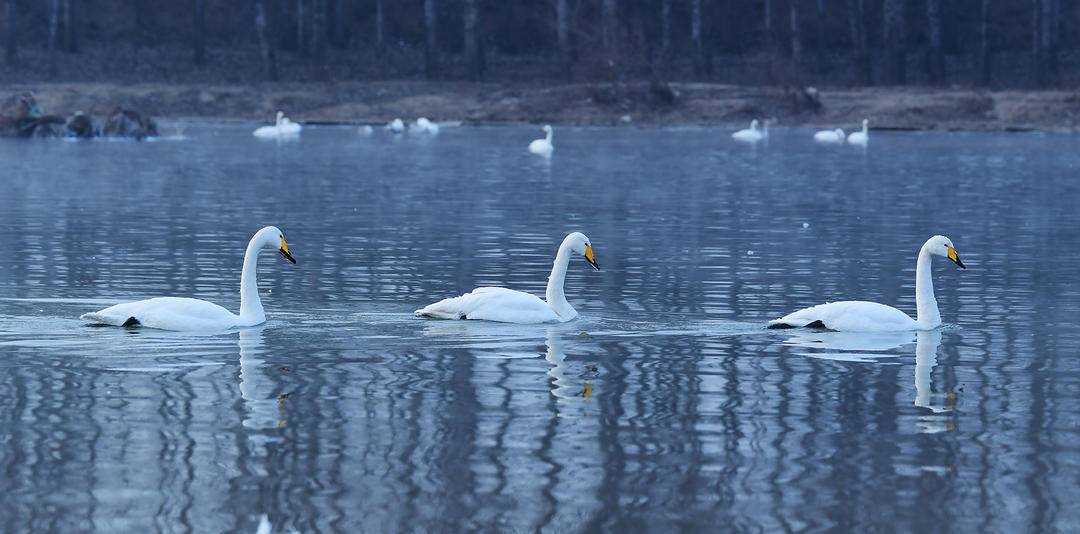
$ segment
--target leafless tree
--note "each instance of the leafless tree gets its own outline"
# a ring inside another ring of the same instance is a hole
[[[864,0],[847,0],[849,19],[849,29],[852,52],[853,68],[855,74],[856,82],[862,85],[870,85],[872,80],[867,41]]]
[[[205,46],[205,0],[194,0],[194,18],[193,37],[194,59],[194,64],[200,67],[206,65]]]
[[[78,17],[77,8],[78,0],[62,0],[62,18],[64,49],[70,53],[76,53],[78,50],[78,40],[77,23]]]
[[[297,24],[296,31],[296,42],[297,50],[303,55],[307,55],[309,51],[307,44],[306,33],[306,0],[297,0],[296,5],[296,20]]]
[[[6,34],[6,44],[5,57],[7,65],[14,65],[16,60],[17,50],[17,38],[16,34],[18,26],[17,15],[16,0],[6,0],[6,19],[7,23]]]
[[[438,75],[439,68],[438,64],[437,35],[437,11],[436,0],[424,0],[425,43],[425,71],[427,79],[435,79]]]
[[[825,37],[826,13],[825,4],[825,0],[816,0],[816,16],[815,23],[816,36],[815,57],[816,67],[819,74],[824,74],[826,70],[826,53],[827,45]]]
[[[602,12],[601,16],[602,28],[602,43],[605,48],[614,48],[616,45],[616,38],[618,23],[617,19],[616,0],[602,0]]]
[[[800,25],[799,0],[789,0],[790,47],[791,46],[792,59],[796,62],[801,61],[803,53],[803,48]]]
[[[375,0],[375,36],[377,49],[380,53],[384,49],[385,45],[384,20],[384,0]]]
[[[312,56],[317,63],[322,62],[325,56],[325,48],[327,28],[326,19],[326,0],[313,0],[311,7],[312,15],[311,38],[311,50]]]
[[[926,67],[928,78],[933,84],[939,84],[943,82],[945,69],[943,48],[941,0],[927,0],[927,18],[928,22],[927,35],[928,45],[926,61]]]
[[[1057,6],[1057,0],[1033,0],[1033,60],[1035,75],[1035,82],[1038,87],[1047,87],[1056,83],[1058,62],[1057,37],[1058,24],[1057,17],[1059,10]]]
[[[702,0],[691,0],[691,38],[693,49],[693,61],[694,71],[696,75],[701,76],[706,74],[708,69],[708,64],[704,48],[702,26]]]
[[[665,77],[669,77],[671,70],[672,49],[671,44],[671,0],[661,0],[660,5],[661,33],[661,44],[660,49],[661,61]]]
[[[991,35],[989,30],[991,18],[992,0],[981,0],[979,19],[979,25],[978,36],[979,40],[978,57],[976,68],[976,81],[978,85],[987,86],[991,83],[992,51],[990,39]]]
[[[883,31],[884,51],[883,72],[886,83],[897,85],[903,85],[906,81],[906,35],[904,6],[905,0],[885,0],[883,7]]]
[[[571,65],[571,56],[569,34],[569,9],[568,0],[556,0],[556,27],[560,67],[563,77],[569,82],[572,76]]]
[[[480,68],[479,47],[477,31],[479,14],[477,4],[479,0],[464,0],[463,7],[464,33],[464,51],[468,78],[477,81],[480,77]]]
[[[48,26],[48,39],[47,44],[49,56],[49,60],[50,74],[54,76],[57,74],[57,62],[56,53],[58,37],[58,30],[61,7],[60,0],[51,0],[50,5],[50,12]]]
[[[265,71],[267,78],[272,81],[278,80],[278,74],[276,61],[275,44],[270,40],[267,20],[267,10],[265,4],[266,0],[255,0],[255,24]]]

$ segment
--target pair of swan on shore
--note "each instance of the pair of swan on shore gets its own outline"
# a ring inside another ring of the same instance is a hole
[[[298,136],[302,129],[301,125],[292,121],[286,117],[282,111],[278,111],[276,117],[274,126],[264,126],[256,129],[253,133],[254,137],[265,138],[281,138],[285,137]]]
[[[240,314],[234,314],[221,306],[199,299],[171,297],[162,297],[120,304],[82,315],[81,319],[98,324],[127,327],[140,326],[167,330],[188,331],[222,330],[259,325],[266,320],[256,281],[256,272],[259,252],[264,249],[275,249],[287,260],[295,264],[283,234],[278,228],[270,226],[259,230],[248,243],[242,268]],[[475,319],[516,323],[566,322],[577,317],[577,312],[566,299],[563,287],[567,268],[573,255],[582,255],[595,270],[599,269],[591,243],[583,233],[574,232],[566,236],[558,250],[548,283],[545,301],[530,294],[499,287],[482,287],[464,295],[439,301],[415,312],[416,316],[446,319]]]
[[[121,304],[83,315],[82,320],[113,326],[142,326],[170,330],[209,330],[253,326],[266,321],[257,286],[256,273],[258,254],[263,248],[275,248],[286,259],[295,264],[282,232],[273,226],[258,231],[248,244],[242,269],[240,315],[235,315],[219,305],[198,299],[166,297]],[[579,315],[566,299],[564,289],[566,271],[573,255],[582,255],[594,269],[600,270],[590,240],[583,234],[574,231],[565,238],[559,247],[547,285],[545,301],[530,294],[499,287],[482,287],[460,296],[442,300],[415,311],[416,316],[439,319],[469,319],[516,323],[567,322]],[[944,257],[966,269],[950,239],[943,236],[932,236],[919,250],[916,272],[916,295],[917,317],[913,319],[898,309],[874,302],[850,301],[828,303],[803,309],[769,322],[769,328],[821,328],[840,331],[902,331],[934,329],[942,324],[930,275],[934,255]]]
[[[838,128],[834,130],[823,130],[816,132],[813,136],[814,141],[823,144],[842,144],[846,142],[853,145],[864,146],[868,144],[869,137],[868,132],[868,119],[863,119],[862,124],[862,130],[853,132],[845,137],[844,131]]]
[[[438,125],[425,117],[419,117],[414,124],[410,124],[407,129],[405,122],[399,118],[395,118],[384,126],[385,131],[395,134],[403,134],[407,131],[412,134],[420,134],[435,135],[439,133],[440,129]]]

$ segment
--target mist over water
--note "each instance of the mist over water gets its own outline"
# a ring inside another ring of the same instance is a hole
[[[1080,521],[1073,499],[1080,470],[1080,333],[1079,140],[1071,135],[873,132],[869,149],[817,146],[806,130],[773,130],[767,146],[732,144],[727,130],[556,128],[551,160],[526,153],[537,128],[446,128],[436,137],[357,136],[352,128],[310,127],[294,142],[259,142],[248,125],[195,124],[180,138],[141,142],[1,141],[0,263],[0,522],[13,530],[253,532],[265,513],[277,531],[580,531],[760,529],[939,530],[944,524],[966,531],[1066,530]],[[255,328],[212,335],[86,327],[78,315],[126,300],[169,295],[203,298],[238,311],[240,269],[247,239],[268,223],[284,230],[297,266],[263,253],[258,276],[268,323]],[[764,330],[765,321],[804,306],[840,299],[878,300],[914,314],[914,256],[934,233],[951,237],[968,269],[937,261],[933,281],[945,326],[935,332],[867,335]],[[530,326],[420,320],[411,310],[482,285],[502,285],[542,295],[556,248],[569,231],[584,231],[595,246],[600,273],[576,257],[570,265],[565,292],[582,317],[572,323]]]

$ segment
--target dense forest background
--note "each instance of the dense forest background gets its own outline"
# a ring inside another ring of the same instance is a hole
[[[747,84],[890,85],[963,85],[1005,87],[1076,86],[1080,2],[1061,0],[1,0],[0,27],[5,52],[0,77],[5,82],[73,81],[172,81],[222,83],[269,81],[418,79],[542,82],[629,80],[673,80]]]

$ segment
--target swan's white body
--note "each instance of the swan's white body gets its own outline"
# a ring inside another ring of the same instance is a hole
[[[435,123],[424,117],[419,117],[411,129],[411,133],[435,135],[439,133],[439,126]]]
[[[838,128],[834,130],[824,130],[816,132],[813,137],[815,142],[826,144],[837,144],[844,143],[845,137],[843,130]]]
[[[262,138],[279,138],[299,135],[302,128],[300,124],[291,121],[280,111],[278,110],[274,126],[264,126],[256,129],[253,133],[254,136]]]
[[[405,129],[404,122],[400,118],[396,118],[388,123],[385,127],[386,130],[392,133],[399,134],[404,133]]]
[[[176,331],[210,331],[252,326],[265,322],[265,315],[258,292],[256,277],[258,254],[263,248],[277,248],[286,258],[295,263],[288,251],[287,245],[280,230],[272,226],[263,228],[252,237],[247,247],[241,275],[241,302],[239,316],[212,302],[192,298],[162,297],[115,305],[99,311],[82,315],[81,319],[98,324],[117,326],[137,326]]]
[[[460,296],[442,300],[415,311],[416,316],[437,319],[464,319],[526,324],[569,321],[577,317],[577,312],[566,300],[563,287],[567,268],[572,254],[582,254],[593,267],[599,270],[588,238],[579,232],[568,234],[560,246],[547,284],[546,301],[530,294],[499,287],[482,287]]]
[[[860,131],[854,132],[848,135],[847,140],[849,144],[864,146],[868,145],[868,119],[864,119],[862,122],[862,128]]]
[[[369,125],[361,125],[358,129],[358,134],[364,136],[370,136],[374,134],[374,129]]]
[[[758,122],[756,119],[751,121],[750,128],[737,131],[732,134],[732,138],[737,141],[744,142],[755,143],[761,141],[767,137],[767,123],[764,131],[758,128]]]
[[[827,303],[803,309],[769,322],[769,328],[802,327],[822,327],[830,330],[863,332],[929,330],[938,327],[942,323],[935,296],[931,276],[933,256],[945,256],[964,268],[957,255],[951,241],[943,236],[933,236],[925,243],[919,252],[916,270],[916,296],[917,318],[912,318],[898,309],[878,303],[862,301],[847,301]]]
[[[545,133],[546,137],[542,139],[538,139],[534,140],[529,144],[528,148],[531,153],[546,156],[550,156],[554,150],[553,143],[553,129],[549,124],[542,127],[541,131]]]

